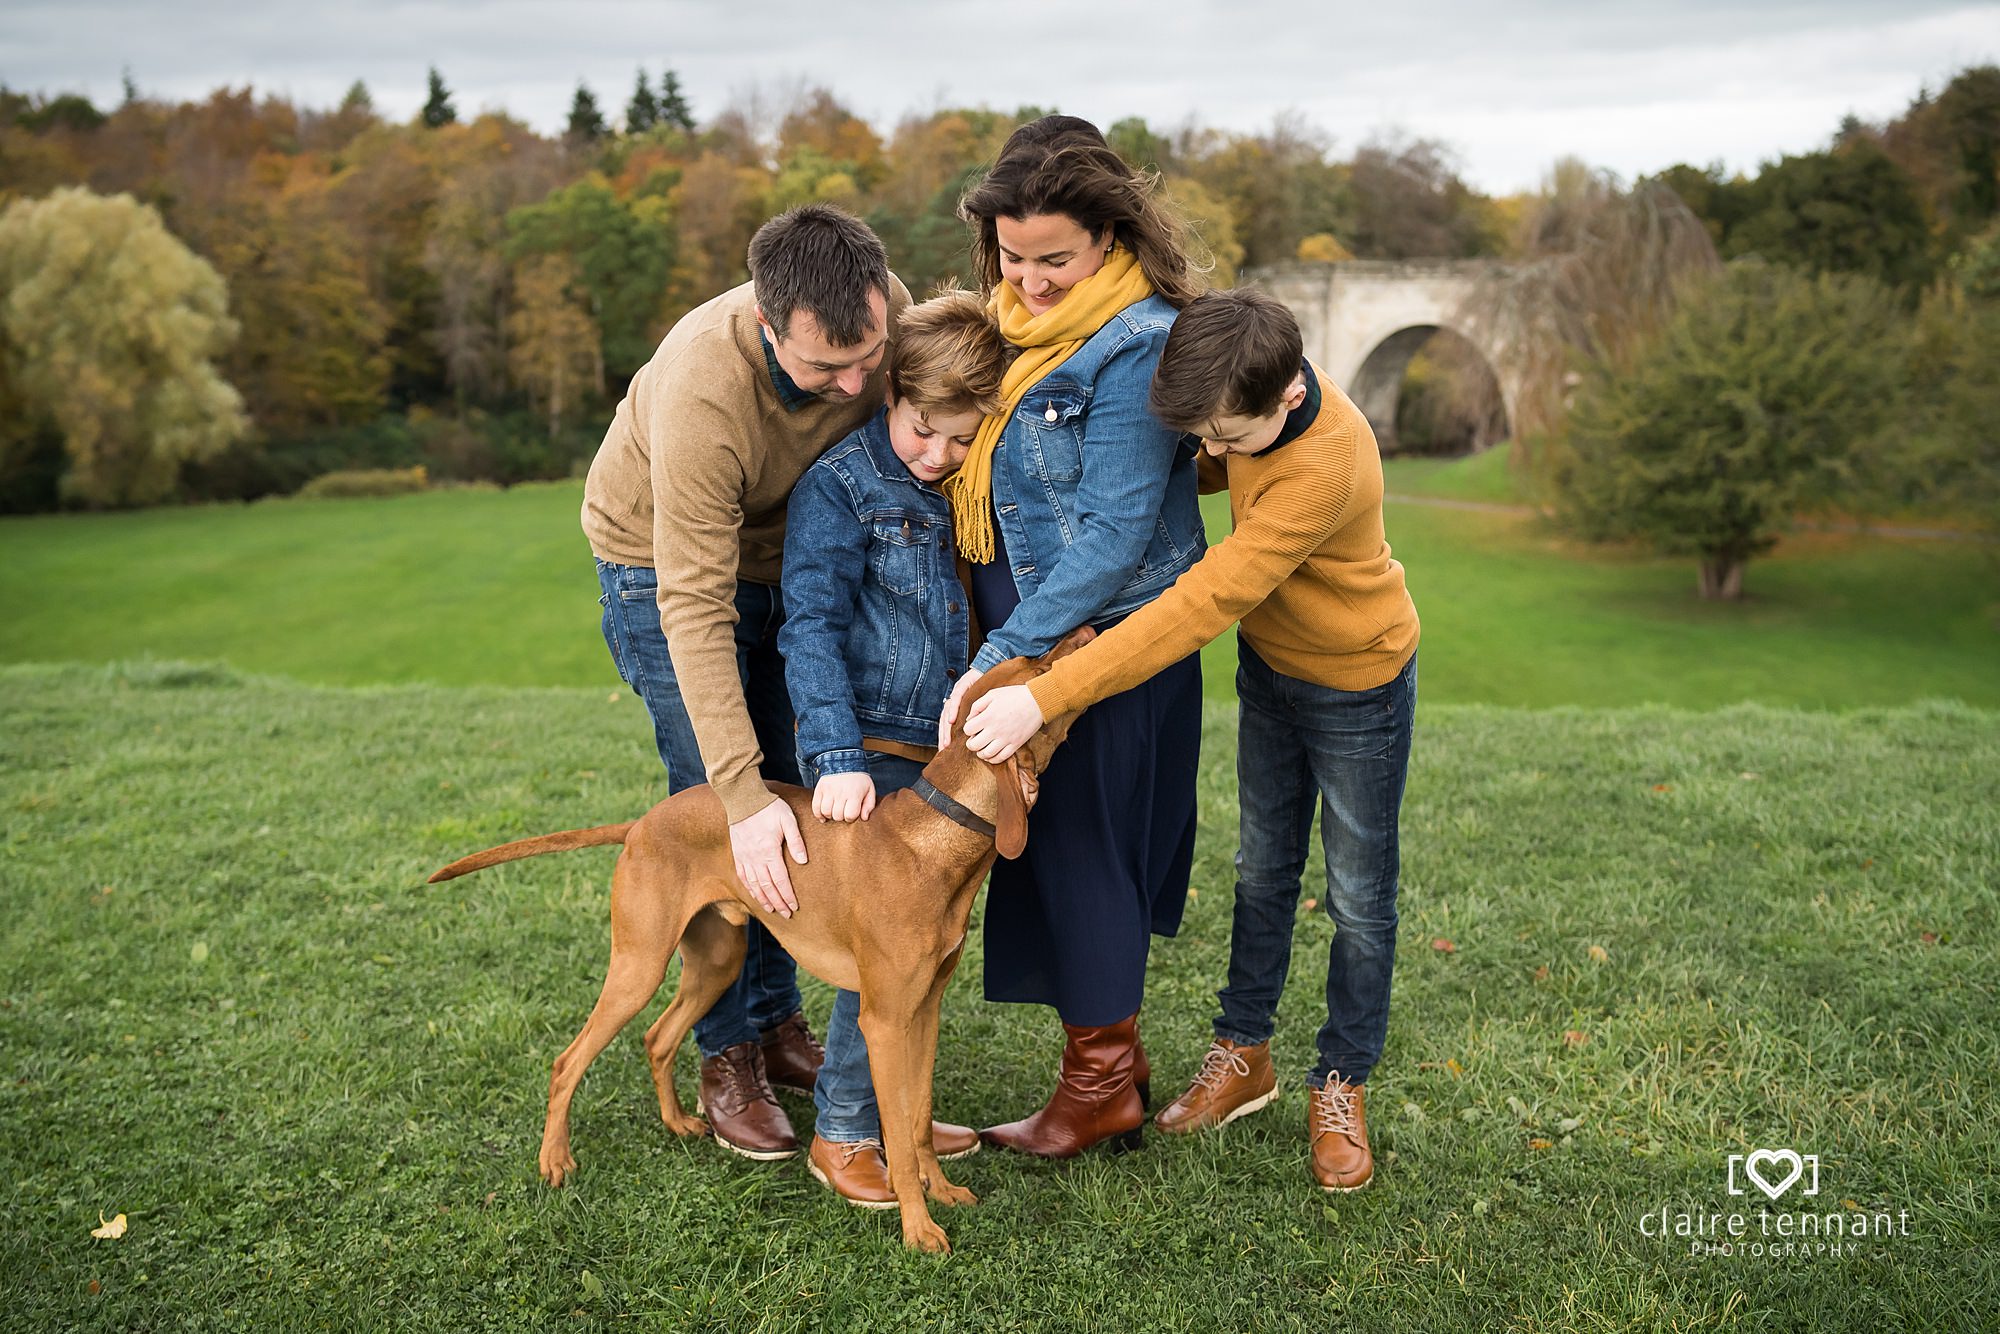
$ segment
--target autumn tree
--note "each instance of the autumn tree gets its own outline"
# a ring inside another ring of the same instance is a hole
[[[513,309],[507,320],[508,364],[511,375],[547,413],[551,439],[559,435],[565,414],[573,412],[587,393],[601,391],[603,362],[597,324],[588,308],[589,296],[575,262],[567,255],[552,253],[529,255],[515,270]]]
[[[1364,144],[1354,156],[1349,183],[1353,199],[1353,222],[1344,234],[1355,254],[1364,258],[1467,258],[1494,253],[1498,246],[1483,199],[1457,175],[1449,150],[1436,140],[1388,138]]]
[[[171,493],[184,463],[215,455],[247,430],[240,399],[212,364],[237,334],[221,278],[166,230],[155,211],[125,196],[107,198],[66,187],[41,200],[11,203],[0,217],[0,397],[12,408],[0,425],[0,465],[17,459],[43,430],[60,436],[69,464],[59,486],[65,498],[92,506],[156,502]]]
[[[1898,313],[1890,290],[1872,279],[1838,274],[1811,275],[1759,261],[1739,261],[1689,297],[1653,342],[1627,361],[1598,360],[1587,369],[1569,420],[1569,444],[1554,475],[1558,511],[1587,538],[1639,540],[1663,551],[1697,556],[1701,597],[1728,601],[1742,596],[1745,565],[1773,545],[1800,512],[1853,497],[1858,463],[1900,412],[1902,368]]]
[[[564,280],[583,300],[595,323],[605,365],[617,377],[631,376],[651,355],[661,332],[660,316],[674,262],[674,239],[668,202],[658,197],[621,201],[601,178],[592,177],[556,191],[542,201],[512,210],[507,217],[510,255],[519,261],[536,256],[562,256],[572,265]]]

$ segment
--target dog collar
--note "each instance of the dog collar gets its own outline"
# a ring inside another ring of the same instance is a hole
[[[960,826],[990,840],[996,836],[995,827],[921,776],[909,789],[936,811]]]

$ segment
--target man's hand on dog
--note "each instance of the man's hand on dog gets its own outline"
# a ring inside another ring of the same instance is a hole
[[[1017,751],[1039,730],[1045,719],[1029,687],[1023,686],[1006,686],[990,691],[974,705],[966,720],[967,746],[982,759],[991,763],[1003,762]]]
[[[953,727],[960,711],[963,698],[973,685],[984,673],[977,669],[970,669],[957,682],[944,703],[940,717],[938,744],[941,751],[951,745]]]
[[[865,772],[827,774],[821,777],[815,785],[811,811],[821,821],[849,822],[868,819],[877,805],[876,791],[871,776]]]
[[[787,849],[795,862],[802,865],[808,860],[803,836],[790,806],[782,800],[774,800],[758,812],[729,826],[734,866],[740,881],[762,908],[776,915],[789,918],[796,911],[797,902],[783,858]]]

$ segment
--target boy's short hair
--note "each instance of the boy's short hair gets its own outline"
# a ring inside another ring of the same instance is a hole
[[[1150,387],[1150,406],[1154,415],[1170,429],[1194,431],[1222,416],[1263,417],[1275,410],[1303,364],[1302,335],[1295,316],[1281,301],[1255,289],[1235,288],[1203,294],[1183,309],[1172,326]]]
[[[897,321],[889,374],[889,388],[894,399],[910,401],[925,416],[975,410],[984,415],[997,415],[1003,408],[1001,385],[1012,351],[982,299],[969,291],[947,289],[925,302],[907,307]]]
[[[884,245],[864,221],[827,204],[806,204],[786,211],[765,222],[750,240],[747,258],[756,301],[775,338],[788,338],[792,317],[799,309],[810,313],[824,336],[837,348],[859,344],[868,332],[870,294],[889,295],[889,273]]]

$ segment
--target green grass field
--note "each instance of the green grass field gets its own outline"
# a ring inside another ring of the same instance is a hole
[[[616,684],[599,634],[590,556],[577,524],[578,483],[364,500],[278,501],[246,506],[0,520],[0,661],[222,660],[241,670],[330,684],[571,685]],[[1387,528],[1424,620],[1423,689],[1427,701],[1610,707],[1655,702],[1702,709],[1745,700],[1820,708],[1892,705],[1932,697],[2000,707],[2000,545],[1827,535],[1800,536],[1749,570],[1750,600],[1734,606],[1698,602],[1691,562],[1578,548],[1521,516],[1392,503]],[[1391,488],[1447,495],[1495,487],[1497,453],[1460,463],[1400,462],[1391,467]],[[1233,646],[1226,638],[1206,655],[1211,698],[1232,694]],[[1219,497],[1211,499],[1210,518],[1227,525]]]
[[[1402,937],[1389,1054],[1369,1087],[1380,1180],[1363,1194],[1329,1199],[1306,1176],[1300,1093],[1215,1135],[1057,1166],[982,1154],[956,1167],[985,1202],[943,1215],[958,1251],[944,1261],[903,1253],[893,1219],[839,1206],[795,1163],[756,1166],[663,1132],[633,1028],[595,1066],[576,1103],[577,1185],[552,1193],[534,1175],[548,1066],[594,999],[606,951],[604,851],[540,859],[433,888],[422,877],[463,852],[524,834],[627,817],[661,794],[637,702],[604,689],[319,688],[146,664],[0,669],[0,1054],[0,1277],[10,1329],[1520,1329],[1979,1329],[2000,1303],[1993,1165],[2000,1146],[1994,883],[2000,855],[2000,729],[1993,714],[1949,705],[1849,712],[1499,709],[1425,702],[1406,809]],[[1162,1086],[1185,1081],[1204,1043],[1227,944],[1234,817],[1227,710],[1209,717],[1194,901],[1181,937],[1157,943],[1144,1023]],[[1784,1146],[1819,1156],[1821,1195],[1770,1206],[1845,1219],[1907,1214],[1908,1234],[1857,1240],[1854,1255],[1702,1255],[1641,1230],[1657,1214],[1758,1212],[1726,1189],[1728,1155]],[[977,917],[967,963],[946,1002],[940,1113],[978,1124],[1023,1113],[1051,1079],[1057,1043],[1047,1014],[980,1001]],[[1329,924],[1303,912],[1276,1053],[1294,1079],[1308,1061]],[[130,1217],[123,1240],[92,1239],[100,1214]]]

